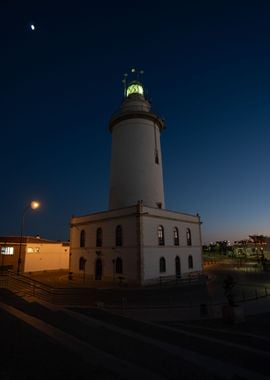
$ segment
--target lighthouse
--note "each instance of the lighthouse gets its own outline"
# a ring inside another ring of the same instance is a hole
[[[160,135],[164,128],[164,122],[156,113],[152,112],[150,103],[145,96],[145,91],[143,85],[138,81],[133,81],[125,88],[124,99],[119,109],[111,118],[109,124],[109,128],[112,138],[111,175],[110,180],[109,203],[109,209],[116,209],[133,205],[142,200],[144,205],[155,208],[165,208],[161,150],[160,141]]]
[[[110,117],[108,125],[112,138],[110,183],[109,188],[109,205],[108,210],[89,213],[82,216],[73,216],[70,221],[70,271],[85,281],[89,280],[94,281],[97,287],[110,283],[119,284],[119,280],[130,285],[140,286],[172,280],[174,282],[191,275],[195,276],[202,271],[202,254],[201,221],[199,214],[194,215],[166,209],[164,199],[164,191],[160,137],[165,127],[163,119],[151,109],[151,105],[145,93],[144,84],[137,78],[124,84],[124,96],[118,110]]]

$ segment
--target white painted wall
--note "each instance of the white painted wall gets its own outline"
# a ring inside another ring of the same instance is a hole
[[[143,210],[144,213],[142,225],[143,231],[143,274],[144,282],[164,276],[173,276],[176,274],[175,267],[175,259],[177,255],[180,259],[181,267],[181,274],[184,278],[192,272],[202,271],[200,219],[198,216],[178,213],[166,210],[155,210],[144,207]],[[162,225],[164,229],[165,246],[158,246],[158,235],[157,230],[159,225]],[[161,257],[164,257],[166,261],[166,273],[160,273],[159,262]],[[173,230],[177,226],[179,233],[179,246],[174,246]],[[187,246],[186,230],[188,227],[191,230],[192,246]],[[190,254],[193,258],[193,269],[188,269],[188,257]]]
[[[150,280],[157,279],[163,276],[175,276],[176,272],[175,267],[175,259],[177,255],[180,258],[181,268],[181,276],[186,277],[193,272],[199,272],[202,270],[201,253],[201,248],[197,246],[197,247],[164,247],[156,246],[158,247],[144,247],[144,269],[143,278],[145,283]],[[164,257],[166,261],[166,272],[160,274],[159,262],[161,257]],[[188,256],[192,254],[193,260],[193,268],[191,269],[188,268]]]
[[[141,208],[141,221],[142,250],[140,261],[138,257],[137,237],[136,206],[123,209],[116,210],[80,217],[76,217],[71,220],[71,233],[70,237],[71,247],[71,271],[79,274],[79,260],[82,255],[86,260],[86,274],[94,278],[95,270],[95,262],[98,257],[102,259],[103,267],[103,280],[111,280],[115,278],[114,267],[113,260],[120,256],[123,261],[123,276],[130,281],[139,281],[138,265],[141,260],[141,273],[144,284],[150,280],[157,279],[161,276],[175,276],[175,257],[179,256],[181,263],[181,273],[183,277],[195,272],[202,270],[200,228],[200,220],[199,216],[178,213],[166,210],[161,210],[144,207]],[[123,247],[115,247],[115,229],[119,223],[123,229]],[[157,228],[160,224],[164,226],[165,240],[165,246],[158,246]],[[103,231],[103,247],[96,247],[96,231],[100,226]],[[173,235],[173,227],[178,226],[180,241],[180,246],[174,246]],[[86,244],[85,248],[80,248],[80,233],[83,228],[86,233]],[[159,262],[160,257],[164,257],[166,261],[166,273],[160,273]],[[192,237],[192,246],[187,246],[186,239],[186,228],[190,228]],[[188,257],[191,254],[193,258],[193,269],[188,269]]]
[[[160,131],[156,122],[141,116],[134,116],[135,110],[144,110],[145,113],[149,112],[149,103],[141,96],[132,96],[125,101],[120,113],[124,110],[125,120],[120,120],[112,129],[112,148],[109,209],[117,209],[137,204],[142,199],[144,204],[150,207],[157,207],[157,203],[161,203],[163,209],[165,207],[164,202],[163,176],[162,169],[162,159],[160,141]],[[157,150],[159,163],[155,163],[155,150]]]
[[[89,215],[81,218],[73,218],[71,221],[71,231],[70,235],[71,249],[71,271],[75,273],[80,273],[79,266],[80,257],[84,257],[86,260],[85,274],[91,276],[94,280],[95,274],[95,263],[99,257],[102,261],[103,273],[102,280],[112,280],[121,275],[115,273],[115,261],[118,256],[123,260],[123,272],[122,276],[132,281],[136,280],[138,271],[137,262],[136,227],[136,207],[121,210]],[[117,225],[121,225],[123,232],[123,245],[120,247],[115,245],[115,233]],[[102,247],[96,247],[96,232],[98,228],[102,228],[103,234],[103,238]],[[80,234],[83,229],[86,235],[85,247],[80,247]]]
[[[82,255],[86,259],[85,274],[91,278],[95,280],[95,269],[96,261],[98,258],[102,260],[102,281],[110,281],[116,279],[121,276],[128,280],[132,282],[136,281],[137,277],[137,253],[136,248],[126,247],[121,249],[120,247],[116,249],[109,249],[103,248],[100,250],[101,254],[97,256],[95,251],[86,251],[84,252],[80,249],[72,250],[71,271],[75,273],[83,273],[79,269],[79,260]],[[115,271],[115,261],[118,256],[123,260],[123,273],[118,275]]]

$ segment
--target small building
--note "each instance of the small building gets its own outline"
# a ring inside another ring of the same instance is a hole
[[[68,269],[69,267],[69,242],[54,241],[40,238],[41,237],[23,236],[22,238],[18,236],[0,236],[0,247],[1,251],[0,262],[0,268],[5,269],[9,269],[21,272],[31,272],[47,270]]]

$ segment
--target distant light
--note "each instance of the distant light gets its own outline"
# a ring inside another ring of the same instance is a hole
[[[31,24],[30,26],[32,31],[34,31],[36,29],[34,24]]]

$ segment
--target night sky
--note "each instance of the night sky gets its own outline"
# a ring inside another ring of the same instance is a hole
[[[1,182],[0,235],[19,235],[23,208],[33,199],[41,200],[41,210],[28,212],[25,216],[25,234],[60,240],[69,238],[69,221],[71,216],[106,210],[108,206],[111,136],[108,130],[108,120],[120,105],[123,93],[122,82],[123,74],[133,67],[144,70],[142,81],[147,89],[154,109],[166,119],[166,129],[161,136],[166,208],[181,212],[200,213],[203,223],[202,229],[204,242],[227,239],[238,240],[254,233],[270,234],[270,127],[270,2],[257,0],[173,1],[56,1],[0,1],[1,52],[0,116],[1,136]],[[32,23],[36,26],[36,30],[31,30]]]

